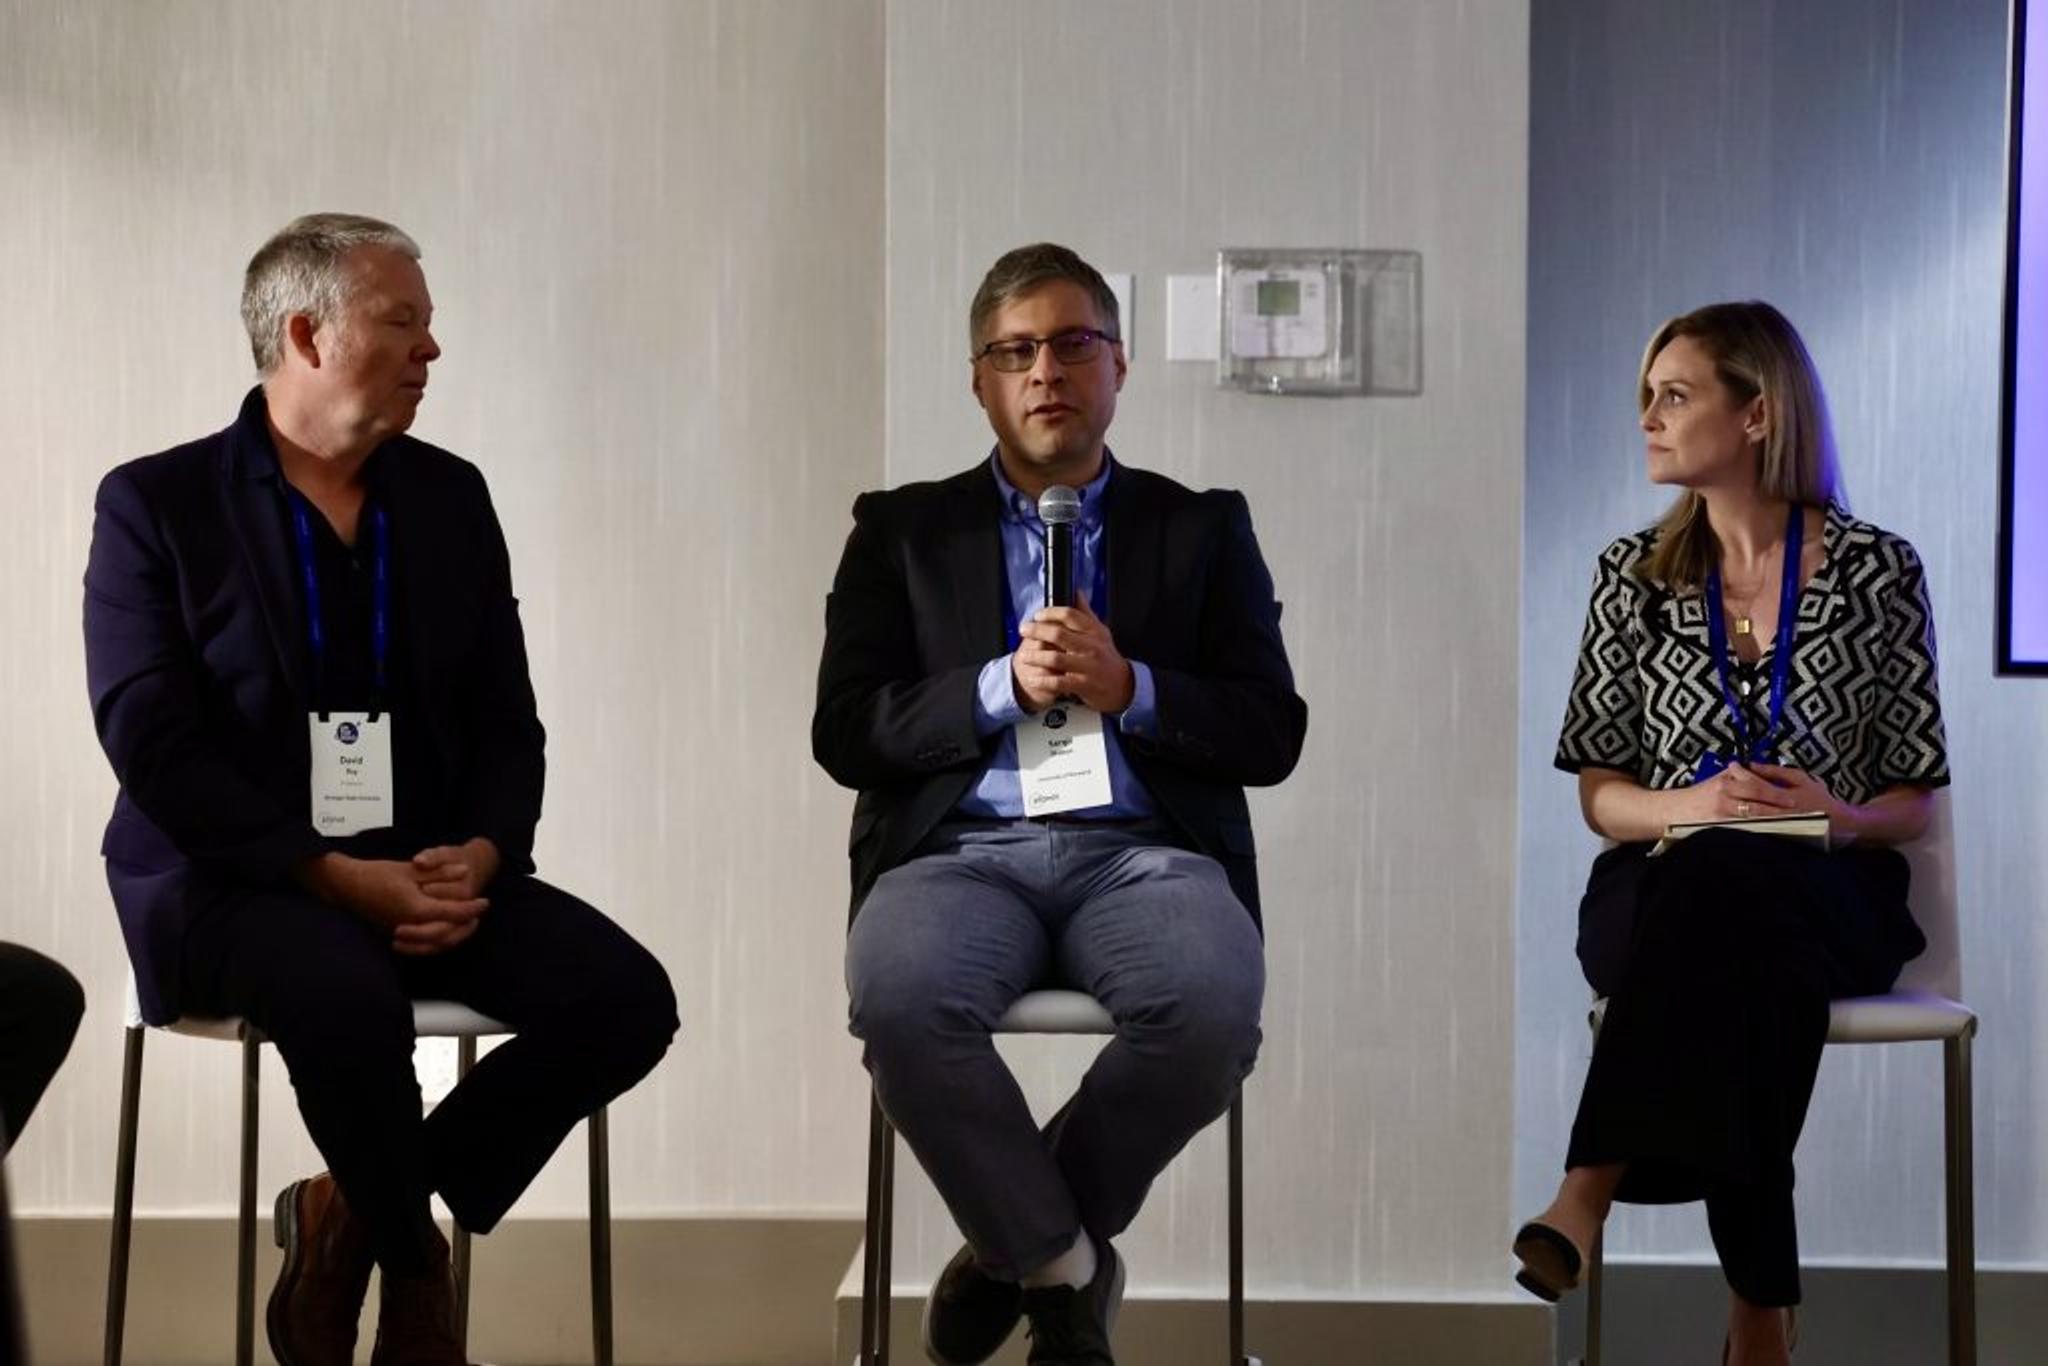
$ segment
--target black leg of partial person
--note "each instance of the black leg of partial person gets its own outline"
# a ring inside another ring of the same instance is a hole
[[[84,992],[72,975],[55,961],[22,946],[0,942],[0,1161],[5,1159],[69,1051],[85,1009]],[[5,1203],[4,1179],[0,1179],[0,1361],[26,1360],[17,1290],[11,1218]]]
[[[22,1135],[37,1104],[69,1051],[85,1009],[84,992],[74,977],[57,962],[22,946],[0,942],[0,1157]]]

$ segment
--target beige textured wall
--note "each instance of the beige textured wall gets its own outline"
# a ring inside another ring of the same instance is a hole
[[[416,432],[483,465],[507,529],[551,747],[541,870],[612,912],[662,956],[682,990],[684,1033],[666,1064],[614,1115],[615,1200],[622,1213],[847,1208],[859,1198],[864,1087],[843,1027],[844,800],[808,761],[807,720],[827,582],[851,496],[881,478],[882,14],[875,3],[404,4],[8,3],[0,6],[0,152],[8,204],[0,219],[0,481],[11,507],[0,549],[0,869],[0,933],[60,956],[86,981],[94,1004],[80,1043],[10,1169],[19,1206],[29,1212],[89,1212],[109,1206],[124,957],[95,853],[113,785],[90,731],[79,646],[79,591],[95,481],[112,464],[225,425],[250,377],[234,306],[243,262],[268,232],[308,208],[347,208],[394,218],[422,241],[445,352]],[[139,1199],[146,1210],[222,1210],[233,1202],[234,1055],[219,1046],[160,1038],[151,1049]],[[262,1163],[277,1182],[313,1161],[273,1056]],[[581,1211],[579,1143],[520,1207],[527,1212]]]
[[[1283,627],[1311,717],[1305,759],[1287,786],[1254,796],[1269,933],[1268,1043],[1248,1093],[1250,1271],[1257,1294],[1487,1296],[1503,1289],[1510,1153],[1517,573],[1522,485],[1528,5],[1522,0],[1421,4],[1381,0],[998,5],[892,0],[888,7],[889,115],[888,479],[894,483],[963,469],[990,447],[963,360],[965,306],[982,271],[1005,248],[1042,237],[1067,242],[1103,269],[1138,273],[1133,360],[1110,441],[1121,457],[1194,484],[1243,488],[1286,607]],[[1425,395],[1414,399],[1268,399],[1217,391],[1208,366],[1164,361],[1164,275],[1211,270],[1219,246],[1334,246],[1419,248],[1424,259]],[[1139,1286],[1218,1287],[1222,1277],[1222,1148],[1213,1131],[1160,1184],[1126,1247]],[[934,1200],[908,1182],[898,1278],[928,1276],[955,1240]],[[1041,1102],[1072,1084],[1086,1051],[1019,1045]]]
[[[1308,755],[1290,785],[1256,798],[1272,932],[1268,1046],[1251,1094],[1252,1281],[1259,1294],[1488,1297],[1509,1218],[1515,574],[1521,490],[1527,5],[1520,0],[986,5],[879,3],[72,5],[0,0],[0,155],[11,189],[0,232],[8,305],[0,314],[0,469],[17,507],[0,547],[0,664],[9,716],[0,733],[0,933],[58,953],[89,981],[96,1013],[12,1172],[29,1212],[91,1212],[108,1204],[122,955],[92,849],[112,785],[89,735],[76,606],[93,482],[109,464],[225,423],[247,375],[232,308],[239,267],[264,233],[305,207],[348,206],[397,218],[423,239],[446,350],[419,432],[485,464],[510,533],[552,751],[543,867],[618,914],[659,951],[683,987],[685,1034],[668,1063],[615,1116],[615,1183],[622,1213],[857,1207],[864,1086],[840,1020],[845,796],[811,769],[805,736],[823,593],[856,489],[955,470],[987,448],[960,355],[961,312],[982,267],[1016,241],[1050,235],[1139,280],[1133,369],[1115,436],[1124,457],[1194,482],[1244,488],[1288,606],[1285,627],[1313,717]],[[1417,247],[1425,258],[1426,395],[1408,400],[1260,400],[1216,392],[1205,370],[1162,361],[1164,273],[1207,270],[1221,244]],[[154,1048],[141,1190],[148,1209],[223,1210],[231,1200],[232,1059],[216,1046],[161,1041]],[[1140,1289],[1215,1288],[1221,1277],[1221,1145],[1206,1135],[1161,1185],[1128,1246]],[[907,1178],[899,1279],[926,1278],[951,1241],[929,1197]],[[263,1161],[278,1178],[311,1160],[274,1062]],[[1013,1051],[1042,1098],[1072,1083],[1087,1050],[1025,1045]],[[528,1212],[576,1213],[581,1172],[572,1152],[528,1199]]]

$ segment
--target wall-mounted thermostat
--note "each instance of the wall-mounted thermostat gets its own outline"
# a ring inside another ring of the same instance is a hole
[[[1411,251],[1224,249],[1218,256],[1218,301],[1220,305],[1218,384],[1264,394],[1364,395],[1420,393],[1420,255]]]

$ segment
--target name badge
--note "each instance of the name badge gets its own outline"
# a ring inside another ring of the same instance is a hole
[[[311,766],[311,812],[314,829],[323,836],[345,836],[392,826],[394,803],[393,768],[390,743],[391,719],[388,712],[373,720],[364,712],[334,712],[309,715]]]
[[[1015,724],[1020,783],[1025,816],[1037,816],[1106,805],[1112,800],[1106,744],[1101,714],[1079,703],[1060,702],[1035,716],[1027,716]]]

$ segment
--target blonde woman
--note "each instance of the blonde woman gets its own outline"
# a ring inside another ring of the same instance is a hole
[[[1578,954],[1590,985],[1608,1000],[1555,1200],[1514,1239],[1520,1284],[1547,1300],[1571,1290],[1614,1199],[1659,1204],[1702,1199],[1731,1294],[1723,1360],[1738,1366],[1779,1366],[1790,1358],[1799,1285],[1791,1160],[1818,1067],[1832,998],[1883,991],[1924,944],[1907,907],[1908,866],[1894,847],[1924,830],[1931,791],[1949,781],[1928,599],[1921,562],[1906,540],[1851,517],[1842,503],[1823,391],[1804,343],[1776,308],[1748,301],[1710,305],[1666,322],[1647,345],[1637,387],[1650,479],[1683,491],[1656,526],[1614,541],[1601,556],[1556,763],[1575,775],[1587,825],[1614,844],[1596,859],[1579,914]],[[1825,812],[1836,850],[1762,833],[1714,828],[1651,858],[1652,842],[1672,823],[1750,819],[1797,812]]]

